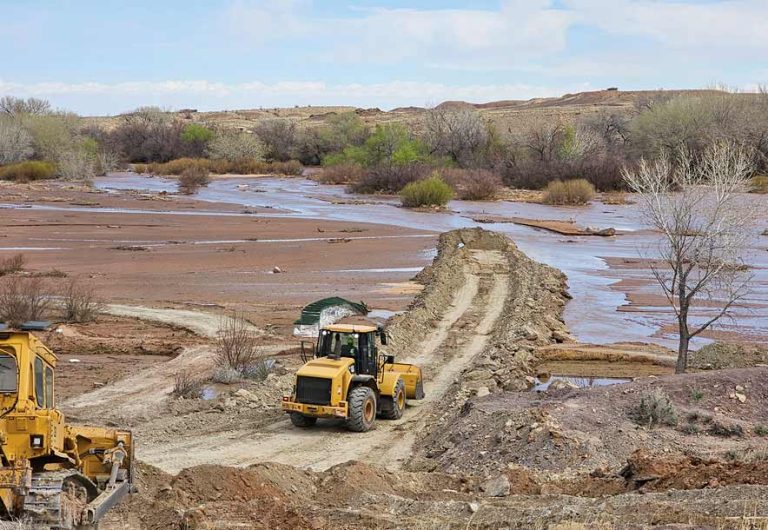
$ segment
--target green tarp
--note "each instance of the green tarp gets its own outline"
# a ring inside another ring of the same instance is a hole
[[[313,302],[302,309],[300,318],[293,323],[296,325],[317,325],[319,321],[322,311],[331,307],[346,306],[356,314],[365,315],[370,311],[364,302],[357,303],[338,297],[330,297]]]

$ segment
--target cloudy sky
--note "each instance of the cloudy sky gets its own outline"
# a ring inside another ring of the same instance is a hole
[[[71,0],[0,0],[0,94],[45,97],[58,106],[86,114],[114,114],[144,105],[207,110],[301,105],[346,104],[387,109],[405,105],[429,105],[448,99],[479,101],[533,98],[617,86],[623,89],[699,88],[721,83],[746,90],[768,82],[768,0],[358,0]]]

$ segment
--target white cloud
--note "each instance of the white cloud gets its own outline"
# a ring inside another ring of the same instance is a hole
[[[436,67],[498,70],[519,67],[541,58],[551,58],[559,54],[569,56],[568,32],[577,25],[594,28],[619,37],[641,37],[649,39],[647,62],[651,62],[658,53],[673,52],[678,60],[685,61],[688,53],[699,57],[733,52],[764,53],[768,46],[768,0],[672,1],[648,0],[562,0],[559,8],[550,0],[501,0],[496,9],[440,9],[402,8],[352,9],[348,16],[321,16],[313,9],[313,0],[240,0],[225,12],[228,29],[247,41],[299,40],[310,43],[307,53],[325,60],[358,63],[394,64],[409,61]]]
[[[760,51],[763,55],[768,47],[768,3],[764,0],[722,0],[714,2],[699,2],[640,0],[564,0],[567,7],[577,15],[579,22],[596,27],[615,35],[632,35],[647,36],[665,45],[697,53],[716,53],[724,47],[730,51],[737,48],[743,53],[747,51]]]
[[[390,64],[410,60],[426,63],[476,66],[478,61],[488,65],[515,64],[550,53],[560,52],[565,48],[567,29],[574,20],[574,15],[564,10],[550,7],[550,0],[508,0],[501,2],[498,9],[453,9],[381,8],[352,10],[353,16],[343,17],[320,16],[313,13],[311,0],[284,0],[276,3],[259,0],[250,2],[238,1],[225,12],[222,18],[226,28],[247,43],[265,44],[270,41],[300,40],[310,44],[306,52],[328,61],[386,63]]]

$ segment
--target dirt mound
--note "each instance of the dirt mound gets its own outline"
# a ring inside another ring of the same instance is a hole
[[[703,370],[734,368],[744,368],[762,365],[768,365],[768,348],[763,346],[723,343],[722,342],[715,342],[690,353],[689,363],[691,368]]]
[[[149,322],[137,319],[102,315],[96,322],[81,324],[70,324],[58,326],[55,332],[42,334],[41,339],[59,355],[90,355],[99,354],[122,355],[158,355],[172,357],[180,353],[184,346],[201,342],[193,333],[180,327]]]
[[[704,372],[679,376],[647,377],[628,384],[541,393],[527,392],[506,392],[469,400],[461,412],[426,438],[420,468],[453,473],[485,474],[503,471],[510,465],[557,473],[569,473],[602,468],[618,471],[636,450],[644,448],[654,454],[706,458],[717,455],[721,461],[731,454],[741,454],[762,443],[768,421],[768,368]],[[677,424],[649,430],[634,423],[629,414],[643,396],[655,388],[660,388],[669,396],[676,411]]]
[[[620,474],[637,489],[660,491],[666,491],[672,489],[697,489],[742,484],[768,485],[768,454],[764,454],[758,460],[737,460],[727,461],[688,456],[682,456],[672,459],[660,459],[658,455],[643,449],[635,452]]]
[[[184,470],[169,482],[157,488],[150,504],[144,507],[140,528],[149,530],[182,529],[187,530],[209,528],[233,528],[278,529],[309,528],[314,526],[292,506],[289,496],[279,488],[265,481],[257,470],[207,465]]]
[[[750,503],[749,516],[764,517],[767,507],[758,501],[767,493],[765,462],[747,465],[724,461],[655,457],[641,451],[631,456],[622,473],[606,474],[599,470],[572,479],[513,467],[485,478],[437,473],[389,471],[381,467],[352,461],[321,472],[303,471],[287,465],[259,464],[246,469],[199,465],[171,477],[141,464],[142,491],[112,513],[104,528],[136,530],[234,528],[392,529],[409,528],[500,528],[637,529],[655,525],[672,524],[679,528],[743,528],[745,503]],[[736,486],[741,476],[750,486]]]

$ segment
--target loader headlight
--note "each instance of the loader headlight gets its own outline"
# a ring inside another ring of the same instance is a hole
[[[355,373],[355,369],[354,365],[350,365],[348,368],[349,372],[353,374]]]
[[[39,449],[43,447],[44,439],[43,435],[35,434],[34,434],[30,436],[30,440],[31,446],[32,448]]]

